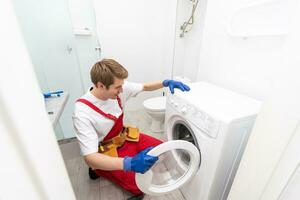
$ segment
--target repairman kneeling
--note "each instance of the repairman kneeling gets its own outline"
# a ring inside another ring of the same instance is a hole
[[[128,76],[127,70],[121,65],[113,59],[105,59],[96,63],[91,69],[90,74],[93,85],[87,93],[77,100],[75,107],[73,118],[73,122],[77,133],[76,136],[78,140],[81,152],[85,161],[89,167],[89,174],[91,179],[95,179],[101,176],[106,178],[135,195],[129,199],[143,199],[143,194],[138,188],[135,182],[135,173],[144,173],[159,159],[146,154],[152,148],[162,143],[162,141],[142,133],[136,128],[124,126],[123,121],[124,114],[122,106],[129,98],[134,96],[143,91],[151,91],[159,89],[163,87],[168,87],[174,94],[174,87],[184,91],[189,91],[189,87],[181,82],[170,80],[141,84],[124,81]]]

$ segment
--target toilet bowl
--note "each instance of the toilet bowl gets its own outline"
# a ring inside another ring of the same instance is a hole
[[[162,97],[156,97],[148,99],[143,102],[143,105],[146,111],[150,116],[152,120],[150,128],[152,132],[154,132],[159,133],[164,131],[164,123],[166,104],[166,97],[164,96]]]

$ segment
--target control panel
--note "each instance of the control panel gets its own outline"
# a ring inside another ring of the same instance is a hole
[[[211,116],[210,115],[199,108],[197,108],[193,105],[189,103],[174,95],[168,97],[167,102],[174,110],[176,110],[178,115],[180,115],[186,120],[194,125],[200,129],[207,135],[210,137],[215,138],[217,137],[220,125],[220,122],[216,119]]]

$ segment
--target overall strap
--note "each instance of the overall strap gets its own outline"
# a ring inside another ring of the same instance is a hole
[[[105,117],[110,119],[116,122],[117,120],[118,119],[114,116],[110,114],[106,113],[99,109],[99,108],[89,101],[85,99],[79,99],[75,102],[80,102],[88,106],[92,109],[97,112],[103,116],[105,116]],[[119,99],[118,101],[120,108],[121,106],[119,102]]]

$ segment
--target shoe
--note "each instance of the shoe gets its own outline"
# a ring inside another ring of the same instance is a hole
[[[142,200],[144,198],[144,194],[139,194],[141,195],[136,195],[129,198],[126,200]]]
[[[95,172],[95,171],[90,168],[89,169],[89,173],[88,171],[90,179],[95,180],[99,178],[99,177]]]

